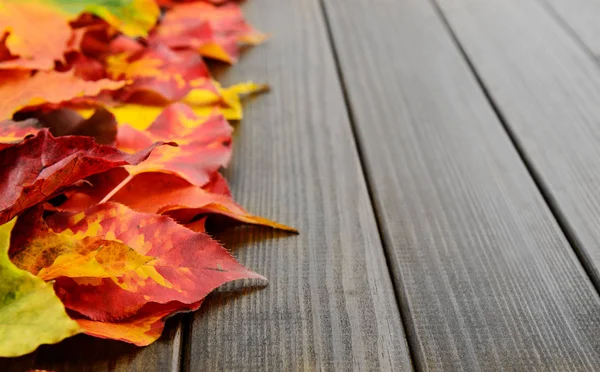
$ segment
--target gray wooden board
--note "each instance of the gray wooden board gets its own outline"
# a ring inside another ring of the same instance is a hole
[[[327,12],[371,186],[385,246],[388,250],[415,364],[418,369],[447,371],[462,370],[594,370],[600,363],[600,301],[594,288],[485,97],[432,3],[421,0],[325,0]],[[490,13],[476,21],[460,9],[453,13],[456,23],[462,23],[465,39],[481,41],[473,48],[486,50],[487,63],[516,72],[526,52],[508,62],[501,46],[485,37],[489,29],[499,32],[512,21],[507,15]],[[504,75],[493,83],[508,97],[514,86],[525,89],[519,76]],[[515,38],[504,43],[521,43],[522,49],[540,47],[524,45],[527,37]],[[540,108],[530,105],[522,115],[535,116]],[[543,121],[536,121],[538,133],[548,133]],[[485,0],[480,3],[503,4],[511,1]],[[470,1],[454,2],[467,8]],[[583,67],[566,64],[570,71]],[[514,12],[525,12],[515,5]]]
[[[252,212],[298,228],[300,236],[281,235],[267,229],[247,229],[225,241],[238,258],[250,268],[266,276],[271,281],[267,288],[244,294],[223,294],[212,297],[194,318],[185,367],[193,371],[380,370],[410,370],[411,366],[399,312],[356,149],[319,6],[317,0],[252,0],[244,4],[244,10],[252,24],[273,36],[266,44],[250,49],[237,65],[218,78],[228,83],[249,80],[268,82],[273,88],[270,94],[254,98],[246,104],[244,120],[236,127],[233,161],[226,173],[237,200]]]
[[[534,168],[566,226],[573,236],[584,263],[597,287],[600,283],[600,193],[598,189],[600,180],[600,64],[556,20],[541,3],[534,0],[509,0],[500,2],[483,0],[445,0],[439,2],[465,50],[497,106],[502,113],[524,153]]]
[[[121,342],[99,339],[81,335],[66,340],[58,344],[41,346],[35,353],[18,358],[0,358],[0,371],[19,372],[38,369],[52,371],[121,371],[125,372],[134,371],[165,371],[180,372],[180,363],[182,334],[179,317],[169,320],[161,338],[150,346],[143,348]]]
[[[595,56],[600,57],[600,0],[539,0],[546,3],[554,14],[562,19],[568,28],[570,28],[591,51]]]

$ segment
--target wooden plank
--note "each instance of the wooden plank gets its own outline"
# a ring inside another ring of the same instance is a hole
[[[600,288],[600,195],[597,190],[600,183],[600,89],[600,70],[596,59],[586,52],[536,0],[492,2],[481,0],[453,0],[440,3],[459,39],[510,128],[539,177],[566,228],[572,235],[581,257],[597,288]]]
[[[351,130],[319,6],[317,0],[251,0],[243,6],[252,24],[274,36],[266,44],[249,50],[235,67],[218,78],[229,83],[250,79],[269,82],[274,90],[268,95],[258,97],[247,105],[244,119],[236,131],[233,161],[227,173],[237,200],[251,211],[299,228],[300,236],[283,235],[264,229],[250,229],[230,238],[227,243],[243,263],[270,279],[268,288],[246,294],[226,294],[213,297],[194,318],[186,367],[193,371],[249,370],[254,371],[327,370],[410,370],[411,366],[398,309]]]
[[[446,371],[463,370],[592,370],[600,364],[600,299],[551,213],[431,2],[419,0],[324,0],[367,170],[386,247],[399,291],[411,349],[417,369]],[[509,27],[506,17],[491,12],[464,34],[483,38],[488,27]],[[489,58],[505,62],[501,47],[486,39]],[[502,85],[518,86],[521,81],[504,75]],[[503,4],[511,1],[485,0],[480,3]],[[475,21],[456,17],[456,23]]]
[[[600,38],[597,36],[600,35],[600,0],[544,0],[547,4],[554,13],[554,14],[565,22],[567,28],[570,28],[590,50],[596,57],[600,57]]]
[[[38,369],[52,371],[121,371],[125,372],[134,371],[165,371],[180,372],[181,342],[182,335],[179,317],[167,321],[167,326],[161,338],[155,343],[145,348],[141,348],[121,342],[97,339],[87,336],[77,336],[66,340],[56,345],[45,345],[41,347],[33,354],[17,358],[0,358],[0,371],[11,372],[19,372]]]

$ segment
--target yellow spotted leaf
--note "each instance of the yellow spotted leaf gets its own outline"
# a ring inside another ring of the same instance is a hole
[[[179,303],[178,308],[186,308],[202,300],[217,287],[232,280],[250,278],[266,281],[263,277],[242,266],[218,243],[204,233],[193,232],[166,216],[139,213],[117,203],[103,203],[90,208],[81,213],[57,213],[46,218],[49,229],[59,234],[68,230],[78,238],[97,237],[102,239],[119,241],[135,250],[139,255],[156,258],[143,265],[120,276],[108,278],[80,277],[73,278],[59,277],[55,283],[56,292],[66,307],[89,319],[99,321],[119,321],[137,315],[147,303],[166,304],[173,302]]]

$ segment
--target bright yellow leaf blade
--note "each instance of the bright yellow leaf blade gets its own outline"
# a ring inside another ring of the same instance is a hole
[[[13,357],[27,354],[35,350],[39,345],[56,343],[82,331],[76,322],[69,318],[61,301],[57,298],[51,285],[25,271],[21,270],[11,263],[8,257],[8,251],[11,233],[15,220],[0,226],[0,279],[0,332],[0,357]]]

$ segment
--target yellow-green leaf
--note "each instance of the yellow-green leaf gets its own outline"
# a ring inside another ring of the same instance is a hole
[[[82,331],[76,322],[69,318],[61,301],[57,298],[51,285],[25,271],[21,270],[11,263],[8,257],[8,251],[11,233],[15,220],[0,226],[0,357],[11,357],[23,355],[32,352],[41,344],[53,344]]]

